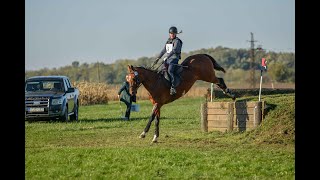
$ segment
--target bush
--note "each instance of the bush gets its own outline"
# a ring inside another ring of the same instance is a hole
[[[79,90],[80,95],[79,96],[79,101],[80,105],[87,105],[100,104],[104,104],[108,103],[108,85],[104,83],[90,82],[75,82],[74,81],[73,86],[78,88]]]

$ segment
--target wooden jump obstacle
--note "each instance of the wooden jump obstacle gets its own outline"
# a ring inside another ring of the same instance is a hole
[[[265,101],[259,102],[206,102],[201,105],[201,129],[206,132],[213,131],[221,131],[223,132],[236,130],[239,131],[251,130],[259,126],[264,117],[264,113]]]

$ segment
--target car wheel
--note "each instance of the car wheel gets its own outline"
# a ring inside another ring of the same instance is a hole
[[[69,122],[68,107],[69,106],[66,106],[64,115],[61,117],[61,120],[67,122]]]
[[[79,108],[78,105],[75,105],[74,112],[74,114],[70,116],[70,119],[73,120],[78,121],[78,112]]]

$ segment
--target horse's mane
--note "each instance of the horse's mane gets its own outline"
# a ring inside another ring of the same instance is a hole
[[[150,71],[156,73],[157,73],[157,71],[149,68],[147,67],[141,66],[137,66],[134,68],[138,68]]]

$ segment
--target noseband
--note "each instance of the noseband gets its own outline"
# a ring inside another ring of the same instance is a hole
[[[139,78],[138,73],[139,72],[135,71],[132,73],[129,74],[133,74],[133,81],[137,84],[137,88],[135,89],[138,89],[142,84],[142,83]]]

